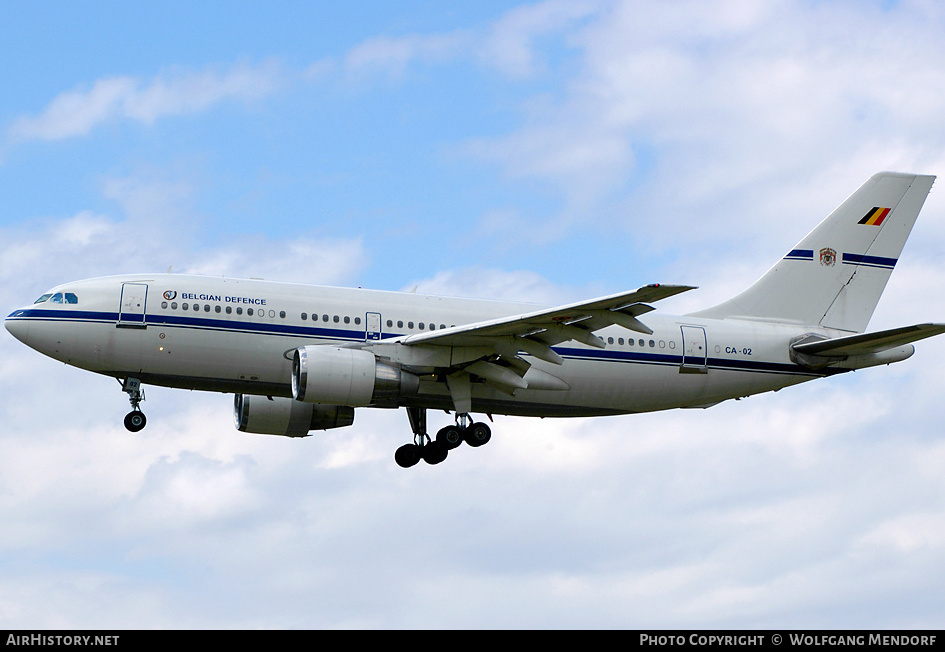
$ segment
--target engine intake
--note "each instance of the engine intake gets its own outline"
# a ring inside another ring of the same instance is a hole
[[[310,430],[324,430],[349,426],[354,422],[354,408],[345,406],[303,403],[287,398],[237,394],[234,401],[234,415],[237,429],[242,432],[297,437],[307,436]]]
[[[293,355],[292,392],[294,399],[303,402],[360,407],[384,402],[402,395],[416,394],[419,388],[419,378],[395,365],[379,361],[373,353],[365,350],[324,346],[308,346],[298,348]]]

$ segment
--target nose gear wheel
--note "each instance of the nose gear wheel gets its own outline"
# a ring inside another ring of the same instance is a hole
[[[124,380],[122,384],[122,391],[128,394],[132,409],[124,418],[124,426],[131,432],[140,432],[146,425],[147,421],[146,417],[139,407],[141,402],[145,400],[144,392],[139,379],[129,377]]]

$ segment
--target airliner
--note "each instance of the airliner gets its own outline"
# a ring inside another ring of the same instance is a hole
[[[945,323],[926,323],[870,333],[865,330],[933,183],[933,176],[885,172],[874,175],[746,290],[719,305],[680,316],[658,314],[652,304],[695,288],[684,285],[653,284],[605,297],[549,308],[527,304],[175,274],[134,274],[91,279],[59,285],[5,319],[6,330],[22,342],[57,361],[116,378],[132,404],[123,424],[134,433],[147,424],[141,408],[145,385],[233,393],[236,427],[243,432],[296,437],[353,424],[356,408],[405,408],[414,439],[395,450],[395,462],[406,469],[421,461],[437,465],[459,446],[479,447],[491,440],[491,428],[472,414],[542,417],[584,417],[638,413],[676,408],[700,408],[849,371],[903,360],[914,354],[913,342],[945,332]],[[454,415],[454,423],[427,434],[427,410],[441,410]]]

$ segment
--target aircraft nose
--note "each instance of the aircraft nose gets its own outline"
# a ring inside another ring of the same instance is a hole
[[[22,342],[26,343],[29,329],[29,320],[22,317],[23,311],[18,310],[10,314],[5,320],[5,327],[12,335]]]

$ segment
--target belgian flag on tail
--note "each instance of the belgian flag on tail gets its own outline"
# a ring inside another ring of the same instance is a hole
[[[857,224],[863,225],[880,226],[891,210],[890,208],[875,207],[867,212],[865,216]]]

